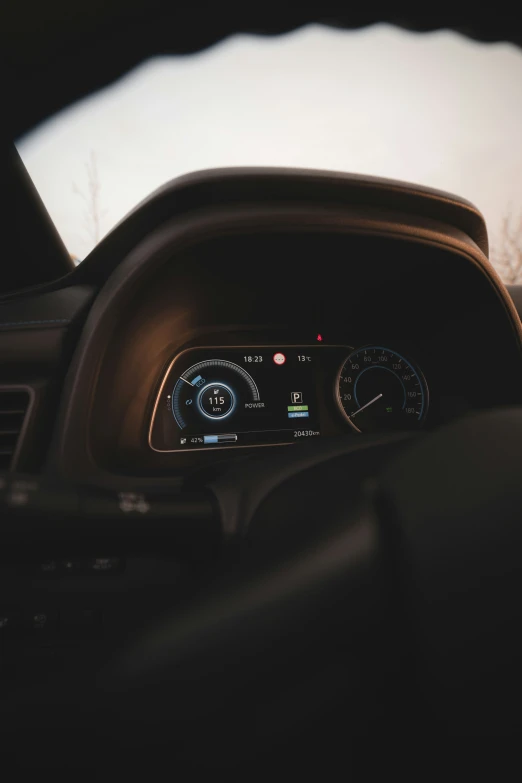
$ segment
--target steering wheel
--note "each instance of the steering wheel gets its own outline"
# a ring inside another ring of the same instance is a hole
[[[251,744],[260,740],[251,730],[254,716],[265,740],[282,741],[286,733],[311,720],[317,726],[317,707],[343,715],[343,731],[359,734],[397,730],[413,733],[418,720],[425,732],[427,723],[446,735],[519,732],[522,727],[518,707],[521,691],[520,664],[522,645],[519,630],[521,586],[522,516],[522,408],[471,415],[422,438],[398,435],[356,443],[341,441],[288,450],[276,458],[254,458],[211,485],[220,507],[224,529],[241,534],[243,569],[223,590],[194,605],[192,611],[157,629],[124,655],[118,675],[131,702],[149,688],[162,718],[174,697],[179,717],[199,719],[202,713],[236,715],[238,726],[246,719]]]
[[[33,721],[44,738],[61,729],[62,753],[84,753],[93,738],[120,761],[174,759],[178,768],[238,771],[246,761],[265,773],[279,753],[291,761],[299,747],[301,765],[339,761],[348,746],[356,757],[359,737],[444,735],[519,733],[521,729],[520,624],[522,525],[522,408],[472,415],[430,434],[413,437],[401,435],[298,446],[275,457],[255,457],[210,483],[236,568],[227,579],[122,651],[102,672],[84,673],[83,688],[66,681],[60,693],[53,689],[51,712],[47,688],[3,707],[14,728],[27,725],[29,705]]]
[[[360,738],[430,740],[439,755],[454,736],[519,734],[522,728],[518,703],[522,694],[520,619],[522,528],[522,408],[471,415],[425,436],[396,435],[305,444],[268,458],[255,456],[209,484],[219,506],[223,528],[232,543],[231,562],[241,562],[224,583],[215,583],[190,605],[127,646],[101,671],[83,672],[83,686],[67,681],[61,691],[45,689],[3,707],[9,711],[11,728],[27,724],[28,707],[40,737],[61,736],[72,760],[85,757],[86,742],[117,764],[163,765],[175,757],[178,771],[235,774],[255,762],[258,773],[268,774],[276,758],[298,770],[335,768],[349,752],[352,763],[369,761]]]

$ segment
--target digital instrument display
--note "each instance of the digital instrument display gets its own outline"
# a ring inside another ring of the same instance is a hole
[[[316,365],[319,360],[317,347],[258,347],[188,349],[177,356],[172,362],[163,381],[152,417],[149,438],[150,446],[157,451],[178,451],[216,449],[232,447],[291,443],[300,439],[320,436],[320,431],[316,384]]]

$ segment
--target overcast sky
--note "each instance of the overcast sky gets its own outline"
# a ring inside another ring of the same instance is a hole
[[[480,44],[448,32],[420,35],[381,25],[361,31],[348,32],[312,26],[278,38],[236,36],[198,55],[153,59],[101,92],[70,107],[19,141],[18,149],[71,253],[83,258],[92,247],[92,229],[81,194],[88,195],[87,163],[94,152],[98,171],[101,224],[104,234],[153,189],[181,174],[200,169],[223,166],[274,165],[321,168],[399,178],[450,191],[472,200],[485,214],[491,234],[495,235],[506,212],[522,213],[522,51],[509,44]]]

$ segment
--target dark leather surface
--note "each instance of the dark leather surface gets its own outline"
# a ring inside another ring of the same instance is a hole
[[[72,273],[75,283],[99,284],[107,279],[109,273],[154,229],[171,218],[210,207],[217,208],[240,204],[244,207],[254,204],[287,206],[291,204],[316,203],[347,208],[371,207],[382,210],[391,210],[444,223],[467,234],[484,253],[488,255],[488,238],[483,216],[474,205],[456,195],[410,183],[382,178],[324,170],[265,167],[236,167],[200,171],[182,176],[163,185],[140,204],[100,242],[87,259]]]
[[[34,361],[38,363],[53,364],[58,360],[64,334],[71,324],[78,323],[94,298],[95,290],[87,285],[77,285],[46,293],[16,298],[0,303],[0,364],[8,364]],[[506,287],[522,320],[522,285]]]
[[[68,336],[74,328],[80,326],[94,296],[94,289],[88,286],[73,286],[46,293],[23,296],[0,303],[0,377],[6,382],[19,382],[22,374],[56,366],[64,356]]]
[[[522,690],[520,617],[522,528],[520,524],[522,504],[522,407],[469,416],[412,443],[409,452],[403,452],[388,467],[381,482],[383,495],[394,510],[389,519],[396,517],[401,540],[399,551],[411,621],[417,628],[415,643],[419,678],[427,698],[452,734],[519,735],[522,728],[519,707]]]
[[[86,285],[82,286],[67,286],[48,293],[30,293],[0,302],[0,329],[40,328],[51,327],[62,324],[66,325],[74,320],[92,299],[94,295],[94,289]]]

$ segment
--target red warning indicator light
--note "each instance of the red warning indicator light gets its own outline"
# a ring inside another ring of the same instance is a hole
[[[317,338],[315,339],[319,342],[322,342],[323,340],[323,338],[321,334],[319,334],[321,333],[317,334]]]
[[[284,354],[279,352],[274,354],[273,359],[273,360],[276,365],[282,365],[286,362],[286,358]]]

